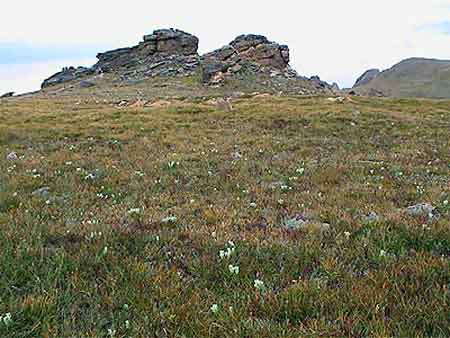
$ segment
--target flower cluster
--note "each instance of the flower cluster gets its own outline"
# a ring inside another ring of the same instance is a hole
[[[11,313],[6,313],[5,315],[1,316],[0,317],[0,323],[2,323],[7,326],[11,324],[12,322],[12,318]]]
[[[231,257],[231,256],[235,251],[235,246],[234,242],[230,241],[229,241],[224,249],[219,251],[219,255],[220,259],[223,259]]]

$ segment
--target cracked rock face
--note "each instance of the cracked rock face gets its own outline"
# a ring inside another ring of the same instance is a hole
[[[202,57],[202,74],[203,82],[208,83],[220,83],[227,75],[231,75],[240,71],[244,68],[258,72],[271,71],[285,71],[289,70],[289,49],[287,46],[278,44],[270,41],[263,35],[243,35],[239,36],[229,44]]]

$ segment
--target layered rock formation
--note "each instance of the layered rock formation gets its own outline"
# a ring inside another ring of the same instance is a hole
[[[290,55],[288,46],[269,41],[265,36],[251,34],[239,36],[228,45],[200,57],[197,52],[199,39],[191,34],[175,29],[161,29],[143,37],[143,41],[136,46],[108,51],[97,55],[98,61],[95,65],[89,68],[81,67],[76,68],[72,67],[66,68],[43,82],[42,88],[60,84],[69,83],[72,88],[75,82],[77,88],[91,88],[101,81],[96,80],[109,73],[113,75],[107,79],[117,84],[132,84],[151,77],[202,75],[200,81],[207,86],[226,86],[228,78],[234,82],[234,87],[256,91],[261,89],[272,92],[287,92],[307,95],[320,93],[333,95],[335,88],[316,77],[309,79],[299,76],[289,65]]]
[[[227,77],[244,70],[249,70],[259,72],[266,72],[274,74],[284,72],[288,77],[296,76],[295,72],[289,68],[290,55],[288,46],[282,45],[269,41],[266,37],[259,35],[241,35],[234,40],[228,45],[207,54],[202,57],[202,82],[216,84],[221,82]]]
[[[156,76],[189,75],[196,71],[199,65],[199,57],[197,53],[198,45],[199,41],[197,37],[180,30],[170,29],[155,30],[153,34],[144,36],[143,41],[136,46],[128,48],[123,48],[97,54],[98,62],[93,67],[89,68],[80,67],[76,68],[72,67],[64,69],[43,82],[42,87],[43,88],[53,85],[76,80],[94,74],[114,72],[118,74],[123,78],[140,78]]]
[[[96,55],[99,60],[93,68],[98,72],[124,72],[127,76],[127,70],[147,76],[168,75],[174,75],[190,73],[198,67],[198,55],[197,53],[199,41],[197,37],[182,31],[173,29],[164,29],[154,31],[153,35],[146,35],[141,43],[135,47],[118,49]]]

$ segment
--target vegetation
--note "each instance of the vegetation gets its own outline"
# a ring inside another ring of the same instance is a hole
[[[203,100],[178,100],[165,107],[119,107],[103,100],[69,95],[65,97],[40,97],[5,100],[0,103],[0,272],[0,337],[428,337],[450,337],[450,230],[449,226],[450,196],[450,106],[448,101],[375,99],[357,98],[340,103],[317,97],[252,97],[237,99],[232,111],[223,111]],[[441,214],[439,219],[406,216],[403,208],[422,202],[431,203]],[[286,222],[301,213],[321,223],[287,230]],[[4,159],[14,150],[18,160]],[[380,217],[370,220],[365,216],[372,212]]]

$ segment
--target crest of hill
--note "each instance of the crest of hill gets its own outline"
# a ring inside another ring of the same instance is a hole
[[[362,95],[371,95],[395,97],[412,97],[435,98],[450,98],[450,60],[443,60],[420,58],[411,58],[402,61],[391,68],[381,72],[377,73],[372,70],[365,73],[358,80],[352,90],[356,93]]]
[[[68,67],[46,79],[42,84],[42,89],[47,89],[59,85],[87,88],[101,84],[105,86],[105,81],[99,81],[106,75],[114,80],[114,85],[130,85],[151,79],[165,77],[170,84],[170,78],[189,77],[196,78],[203,86],[210,87],[234,86],[238,90],[244,90],[247,85],[253,89],[260,87],[275,92],[286,92],[309,95],[326,93],[330,94],[336,91],[336,86],[332,86],[316,77],[308,78],[299,76],[289,65],[290,58],[288,46],[269,41],[265,36],[251,34],[239,36],[228,45],[202,56],[198,54],[199,39],[193,35],[177,29],[160,29],[145,37],[138,45],[105,52],[97,55],[98,62],[91,67]]]

